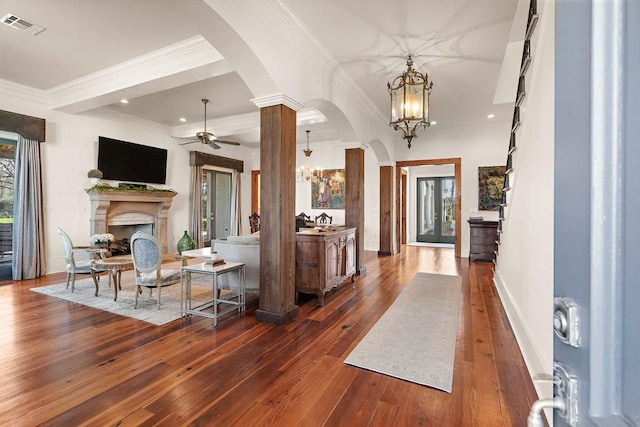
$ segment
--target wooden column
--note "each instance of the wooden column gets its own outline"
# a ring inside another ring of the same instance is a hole
[[[380,193],[379,197],[380,203],[380,220],[379,248],[378,255],[392,255],[393,229],[392,219],[393,211],[393,189],[394,179],[392,166],[380,166]]]
[[[260,156],[261,171],[260,176],[260,285],[259,308],[256,312],[256,320],[279,324],[285,324],[298,314],[298,307],[295,303],[295,157],[296,131],[296,111],[283,104],[261,107],[260,114],[261,127]]]
[[[366,274],[366,269],[363,261],[364,240],[364,150],[361,148],[345,149],[345,226],[348,228],[356,228],[356,270],[358,274]]]

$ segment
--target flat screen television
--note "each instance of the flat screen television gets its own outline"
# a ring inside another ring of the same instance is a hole
[[[159,184],[166,184],[167,150],[155,147],[147,146],[100,136],[98,152],[98,168],[103,172],[103,179],[140,183]]]

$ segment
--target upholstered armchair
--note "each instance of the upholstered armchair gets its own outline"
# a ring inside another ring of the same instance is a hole
[[[65,260],[66,264],[65,269],[67,274],[66,279],[66,288],[69,289],[69,282],[71,282],[71,291],[74,292],[76,274],[91,274],[91,261],[100,257],[104,254],[104,250],[95,246],[74,246],[68,234],[58,227],[56,228],[63,241],[65,253]],[[110,274],[109,276],[109,287],[110,285]],[[98,279],[101,277],[97,275]]]
[[[157,287],[157,305],[159,310],[161,303],[161,291],[162,287],[180,283],[181,279],[181,271],[172,269],[166,270],[162,270],[161,265],[163,256],[161,247],[158,241],[152,236],[148,234],[140,232],[135,232],[131,238],[130,244],[132,260],[134,265],[135,273],[135,301],[134,308],[137,308],[138,296],[144,287],[149,289],[151,298],[153,289]]]

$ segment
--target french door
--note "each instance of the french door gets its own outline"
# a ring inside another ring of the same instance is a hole
[[[417,233],[416,240],[419,242],[442,243],[455,243],[455,181],[454,177],[426,177],[428,178],[417,178]]]
[[[232,177],[231,173],[212,170],[204,170],[202,182],[203,230],[203,238],[205,246],[211,246],[211,240],[218,239],[227,239],[230,233],[231,223],[231,199]]]
[[[12,262],[13,220],[14,188],[15,166],[15,157],[16,141],[5,135],[5,133],[0,133],[0,280],[11,279],[12,275]]]

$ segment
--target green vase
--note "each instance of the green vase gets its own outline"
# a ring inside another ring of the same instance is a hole
[[[188,231],[184,231],[184,234],[180,239],[177,244],[177,250],[180,255],[184,251],[195,249],[195,243],[190,237],[187,232]]]

